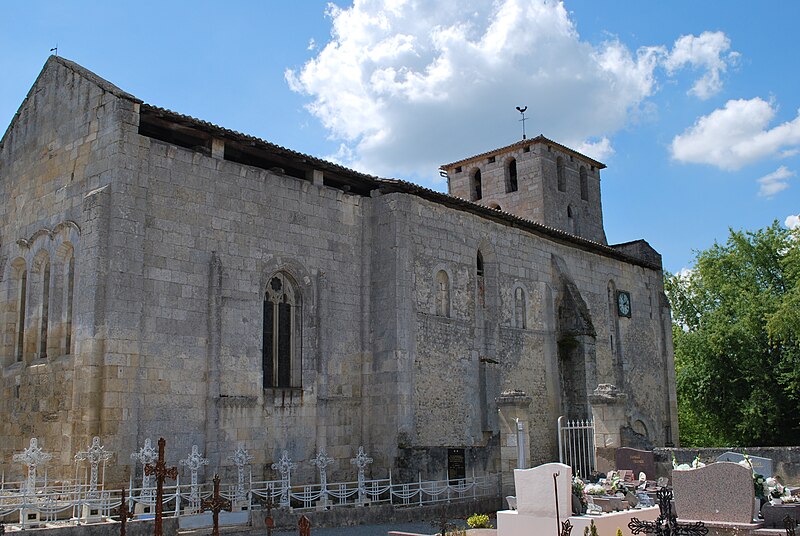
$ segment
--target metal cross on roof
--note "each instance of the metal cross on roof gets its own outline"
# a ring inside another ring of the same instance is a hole
[[[243,501],[247,499],[244,483],[244,467],[253,461],[254,457],[245,450],[243,443],[239,443],[235,452],[234,455],[228,457],[228,459],[232,461],[237,468],[237,487],[235,497],[236,501]]]
[[[38,445],[38,441],[35,437],[30,439],[29,447],[23,450],[23,453],[13,454],[13,461],[21,462],[27,465],[28,469],[28,475],[26,489],[29,493],[34,493],[36,482],[36,472],[39,465],[43,464],[52,459],[52,455],[43,451]]]
[[[201,502],[201,511],[210,510],[212,513],[212,519],[213,523],[212,536],[219,536],[219,514],[222,510],[226,510],[230,511],[231,507],[231,502],[227,499],[223,498],[220,493],[220,479],[217,473],[213,478],[213,493],[212,497]]]
[[[165,463],[165,440],[163,437],[158,440],[158,458],[155,464],[147,464],[144,469],[146,475],[156,475],[156,507],[153,536],[163,536],[162,522],[163,512],[163,486],[165,478],[169,477],[173,480],[177,478],[177,468],[173,466],[168,468]]]
[[[79,451],[75,456],[75,461],[80,461],[87,460],[90,466],[90,475],[88,497],[93,499],[99,497],[98,488],[98,467],[101,462],[105,463],[113,456],[113,452],[105,451],[105,447],[100,444],[100,437],[94,436],[90,445],[86,451]]]
[[[663,487],[658,490],[657,496],[660,512],[660,514],[654,522],[646,521],[642,521],[636,518],[632,518],[628,525],[633,535],[642,534],[654,534],[658,536],[704,536],[708,534],[709,529],[705,527],[703,522],[699,521],[691,524],[679,524],[676,516],[672,509],[673,490],[667,487]]]

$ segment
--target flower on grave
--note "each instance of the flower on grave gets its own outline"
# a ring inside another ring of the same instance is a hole
[[[572,494],[578,499],[580,503],[582,508],[586,507],[588,503],[585,490],[586,484],[583,480],[576,476],[573,476],[572,483]]]
[[[696,456],[692,462],[691,467],[694,468],[698,468],[705,467],[705,463],[701,462],[699,456],[700,455]]]
[[[768,496],[772,498],[780,498],[787,494],[784,486],[774,477],[770,477],[765,480],[765,484],[767,488],[768,492]]]
[[[766,499],[769,494],[769,490],[767,489],[766,480],[764,476],[755,472],[751,461],[746,452],[743,455],[744,459],[739,462],[739,465],[749,468],[752,472],[755,498],[760,499]]]
[[[673,470],[687,470],[692,468],[689,464],[683,463],[684,464],[679,464],[675,455],[674,450],[672,453],[672,460]]]
[[[603,485],[599,484],[585,484],[585,493],[591,495],[597,496],[606,495],[607,493],[606,489]]]

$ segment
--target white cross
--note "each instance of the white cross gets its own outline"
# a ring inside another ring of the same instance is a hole
[[[327,455],[324,446],[319,451],[315,458],[311,460],[311,464],[317,466],[320,472],[320,480],[321,488],[323,491],[327,489],[327,477],[326,468],[335,461]]]
[[[105,451],[105,447],[100,444],[100,438],[94,435],[90,447],[85,451],[78,452],[75,456],[75,461],[87,460],[90,465],[89,498],[98,498],[98,467],[101,461],[104,463],[113,456],[112,452]]]
[[[228,457],[237,467],[238,476],[236,496],[236,501],[244,501],[246,497],[244,486],[244,466],[249,464],[254,459],[244,448],[243,443],[239,443],[234,455]]]
[[[190,506],[193,511],[199,510],[200,502],[199,488],[197,479],[198,471],[201,467],[209,463],[208,459],[202,457],[198,449],[198,445],[193,445],[191,452],[186,459],[178,461],[180,465],[188,467],[190,470],[191,477],[190,498]]]
[[[148,464],[152,464],[156,461],[158,454],[156,450],[152,447],[151,438],[146,438],[143,446],[138,453],[131,453],[131,459],[138,461],[144,466]],[[150,488],[150,480],[151,476],[146,474],[143,470],[142,484],[143,492],[147,495]]]
[[[360,446],[356,457],[350,460],[350,463],[358,467],[358,479],[359,501],[363,503],[365,492],[365,476],[364,474],[366,465],[373,462],[373,459],[365,454],[363,446]]]
[[[52,455],[43,451],[42,448],[38,447],[38,442],[37,438],[31,438],[29,447],[21,453],[13,455],[13,461],[17,461],[26,464],[28,468],[27,489],[28,493],[33,493],[35,489],[37,465],[43,464],[52,459]]]
[[[280,506],[289,506],[290,502],[289,497],[289,488],[291,471],[297,468],[297,464],[292,462],[286,450],[284,450],[278,462],[271,465],[271,469],[279,471],[281,478],[281,491]]]

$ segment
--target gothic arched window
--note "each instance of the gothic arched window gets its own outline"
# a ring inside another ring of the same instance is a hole
[[[301,342],[302,308],[301,298],[295,282],[285,273],[279,272],[269,279],[264,297],[262,363],[264,388],[284,388],[301,386]]]
[[[585,166],[581,166],[579,170],[580,182],[580,191],[582,200],[588,200],[588,181],[587,172]]]
[[[45,260],[41,270],[41,292],[40,315],[40,333],[38,353],[38,357],[43,358],[47,357],[48,334],[49,324],[49,309],[50,287],[50,264],[49,260]]]
[[[75,262],[74,255],[70,255],[68,261],[65,263],[64,284],[65,299],[64,304],[64,354],[71,354],[72,340],[73,309],[74,295]]]
[[[506,168],[507,172],[507,192],[515,192],[518,190],[517,171],[517,165],[515,159],[511,159],[508,163]]]
[[[558,191],[562,192],[566,191],[565,166],[563,157],[559,156],[557,159],[557,185]]]
[[[26,314],[27,280],[27,270],[23,261],[19,260],[21,264],[17,270],[16,291],[17,289],[16,311],[15,320],[16,322],[14,334],[14,354],[17,362],[23,361],[24,351],[25,325]]]
[[[445,270],[439,270],[436,275],[436,315],[444,317],[450,317],[450,299],[449,276]]]
[[[525,292],[522,288],[518,287],[515,289],[514,302],[514,326],[525,330],[527,322],[527,312]]]

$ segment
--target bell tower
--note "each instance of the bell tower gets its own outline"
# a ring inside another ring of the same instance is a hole
[[[603,225],[600,184],[600,171],[605,165],[540,135],[534,139],[520,141],[508,146],[444,165],[439,168],[447,173],[449,194],[526,219],[602,244],[607,244]]]

